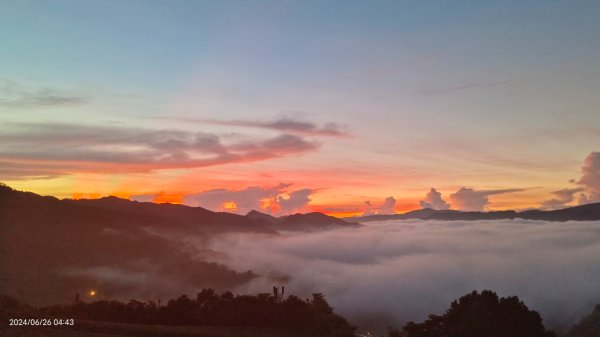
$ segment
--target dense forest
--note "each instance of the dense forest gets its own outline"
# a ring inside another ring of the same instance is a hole
[[[63,318],[67,317],[82,320],[143,324],[177,325],[261,327],[284,328],[310,332],[318,336],[352,336],[355,329],[342,317],[334,313],[332,308],[325,299],[324,295],[315,292],[310,299],[301,299],[293,294],[284,298],[265,293],[256,295],[235,295],[230,292],[218,294],[212,289],[203,289],[194,299],[184,295],[168,301],[164,306],[154,302],[143,302],[131,299],[128,303],[116,301],[99,301],[87,303],[81,301],[68,305],[59,305],[36,308],[31,308],[8,297],[0,298],[0,316],[4,322],[9,318],[50,317]]]

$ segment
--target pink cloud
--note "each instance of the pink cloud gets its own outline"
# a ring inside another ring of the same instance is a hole
[[[61,175],[79,172],[140,172],[164,169],[204,167],[235,163],[253,162],[260,161],[318,150],[320,144],[293,134],[281,134],[270,138],[251,139],[242,143],[226,143],[218,135],[201,131],[194,132],[181,130],[161,129],[150,129],[49,123],[12,124],[11,131],[0,134],[0,156],[4,165],[0,166],[0,178],[16,178],[34,175]]]
[[[450,204],[444,201],[441,196],[441,193],[436,190],[435,188],[431,188],[429,192],[426,195],[425,199],[420,201],[421,208],[429,208],[437,210],[445,210],[450,208]]]

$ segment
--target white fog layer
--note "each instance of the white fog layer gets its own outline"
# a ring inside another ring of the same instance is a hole
[[[337,312],[365,326],[387,324],[399,326],[410,320],[422,321],[431,313],[441,314],[448,308],[451,301],[473,290],[492,289],[501,296],[518,295],[530,308],[539,311],[547,326],[563,330],[588,312],[600,301],[600,222],[548,222],[519,220],[509,221],[416,221],[371,222],[360,228],[341,229],[312,233],[285,233],[281,236],[239,234],[222,236],[212,241],[212,249],[226,253],[229,258],[219,261],[239,270],[250,269],[263,276],[238,292],[265,292],[276,283],[270,277],[286,275],[292,277],[286,285],[286,294],[306,296],[313,292],[323,292]]]

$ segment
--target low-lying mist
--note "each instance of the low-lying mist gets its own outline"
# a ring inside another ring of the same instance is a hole
[[[431,313],[441,314],[447,309],[451,301],[472,290],[492,289],[502,296],[517,295],[531,308],[541,313],[547,326],[560,330],[566,329],[600,302],[600,222],[546,222],[518,220],[506,221],[397,221],[371,222],[360,228],[348,228],[309,233],[285,233],[281,236],[253,234],[232,234],[215,237],[211,242],[212,249],[226,253],[229,258],[220,261],[238,270],[250,269],[263,276],[236,290],[243,292],[262,292],[274,285],[273,277],[290,276],[285,292],[303,296],[316,292],[323,292],[336,310],[364,328],[381,328],[388,325],[399,326],[410,320],[423,320]]]

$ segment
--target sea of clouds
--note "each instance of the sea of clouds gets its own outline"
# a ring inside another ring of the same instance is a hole
[[[348,228],[308,233],[284,233],[280,236],[247,234],[236,234],[220,236],[212,240],[211,248],[227,255],[220,261],[238,270],[250,269],[263,276],[237,291],[250,293],[267,292],[275,284],[274,277],[289,276],[290,280],[286,285],[286,294],[307,296],[314,292],[323,292],[335,310],[365,329],[382,329],[389,325],[400,326],[410,320],[421,321],[431,313],[441,314],[448,308],[451,301],[473,290],[492,289],[501,296],[518,295],[530,308],[539,311],[548,327],[565,330],[600,302],[600,222],[550,222],[519,220],[481,221],[414,221],[370,222],[359,228]]]

